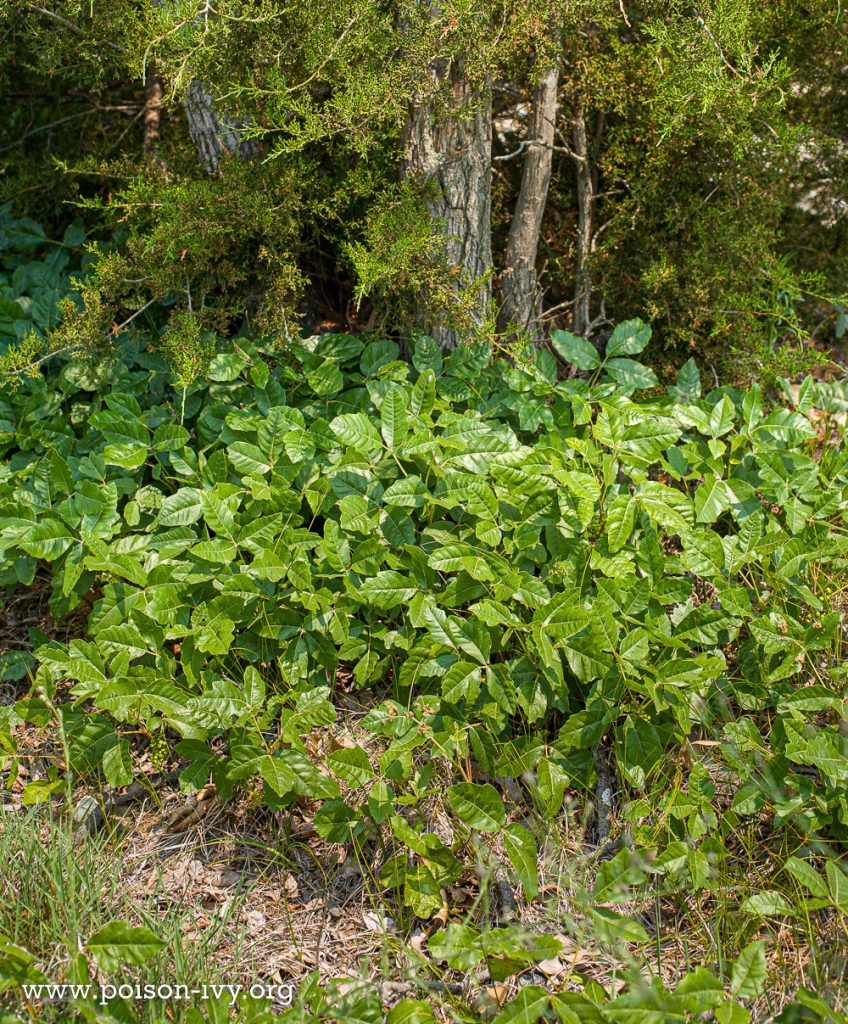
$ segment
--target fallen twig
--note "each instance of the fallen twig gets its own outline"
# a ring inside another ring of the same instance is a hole
[[[81,799],[74,813],[74,820],[77,826],[74,833],[74,842],[77,846],[88,836],[96,834],[105,823],[107,816],[117,808],[131,804],[150,795],[161,786],[172,784],[178,777],[179,771],[171,771],[133,783],[122,793],[112,793],[100,800],[91,794]]]

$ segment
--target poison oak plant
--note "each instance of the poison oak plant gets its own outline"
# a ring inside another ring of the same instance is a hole
[[[643,926],[603,906],[652,885],[667,894],[706,887],[724,848],[710,766],[698,753],[701,739],[737,774],[731,821],[767,816],[813,850],[819,838],[840,848],[848,834],[848,743],[843,734],[845,607],[838,581],[846,569],[848,461],[840,445],[823,444],[810,417],[818,387],[808,378],[792,407],[766,408],[761,392],[720,387],[703,396],[698,369],[690,360],[667,393],[659,393],[652,372],[634,359],[651,337],[647,325],[631,320],[615,329],[603,355],[579,337],[555,332],[555,351],[592,377],[559,382],[555,355],[537,350],[524,360],[493,359],[484,347],[462,347],[446,357],[425,337],[407,365],[392,341],[331,334],[294,343],[285,361],[243,341],[212,358],[206,380],[172,390],[164,361],[125,345],[110,391],[93,391],[85,368],[72,362],[9,396],[3,404],[0,540],[3,586],[27,586],[41,564],[52,572],[54,615],[90,606],[86,636],[3,656],[5,676],[33,675],[31,694],[0,712],[0,743],[15,774],[15,725],[61,716],[70,773],[101,771],[113,787],[131,782],[136,738],[177,733],[182,788],[194,791],[212,780],[223,798],[255,779],[272,809],[316,800],[315,828],[330,843],[362,842],[379,830],[394,847],[379,877],[419,919],[442,907],[442,890],[473,865],[480,837],[499,837],[528,898],[537,895],[537,838],[511,816],[498,780],[519,777],[542,821],[559,816],[566,789],[593,790],[595,746],[608,737],[621,790],[621,823],[652,858],[641,864],[625,849],[602,868],[586,909],[601,943],[647,942]],[[729,981],[735,999],[725,1005],[724,982],[700,968],[673,993],[634,986],[597,1019],[623,1020],[640,1005],[747,1020],[735,998],[754,998],[763,988],[762,949],[744,950]],[[360,688],[380,688],[364,721],[381,754],[347,746],[316,762],[305,738],[335,719],[334,692],[340,669]],[[517,969],[557,952],[544,936],[540,946],[453,929],[431,943],[432,954],[463,971],[497,942],[510,946]],[[570,1021],[569,1000],[530,986],[519,995],[511,1020],[537,1020],[550,1009]],[[415,816],[416,804],[443,794],[454,837],[441,839]],[[754,921],[792,911],[764,892],[741,908]],[[820,897],[842,908],[845,875],[833,864]],[[26,789],[27,800],[42,800],[65,784],[59,775]],[[687,784],[676,788],[668,768],[688,756]],[[58,704],[58,687],[67,680],[71,697]]]
[[[654,383],[651,372],[627,357],[647,343],[648,329],[633,321],[615,331],[603,365],[591,345],[564,334],[555,342],[561,351],[601,374],[600,382],[557,382],[554,358],[541,352],[523,367],[489,362],[483,351],[462,349],[445,362],[427,339],[418,344],[412,368],[398,360],[395,344],[338,336],[311,339],[295,350],[296,363],[273,372],[255,348],[214,357],[208,385],[188,391],[181,425],[159,369],[137,366],[118,375],[111,394],[72,393],[77,370],[70,363],[55,384],[37,383],[8,402],[1,530],[5,585],[29,583],[41,561],[53,569],[55,614],[94,600],[87,638],[38,648],[36,683],[51,695],[58,680],[73,679],[73,702],[63,712],[73,745],[72,718],[103,727],[101,746],[84,743],[88,766],[101,762],[113,785],[130,779],[130,744],[120,733],[169,727],[182,735],[187,787],[213,779],[224,794],[252,775],[262,775],[272,804],[304,795],[338,801],[337,780],[307,763],[299,737],[332,719],[333,674],[348,665],[360,687],[392,679],[394,701],[374,709],[367,724],[386,737],[437,735],[446,757],[471,755],[492,773],[491,738],[530,744],[524,757],[543,778],[562,771],[573,783],[590,783],[590,750],[606,733],[614,736],[623,781],[641,791],[667,751],[700,729],[723,729],[734,750],[744,752],[747,711],[773,714],[769,743],[786,767],[816,765],[828,784],[807,807],[817,826],[843,833],[844,791],[838,763],[844,741],[833,723],[811,724],[839,710],[841,614],[816,594],[816,580],[839,573],[845,562],[846,458],[838,447],[816,454],[817,432],[801,410],[812,402],[812,381],[802,387],[797,408],[764,413],[761,394],[721,388],[700,399],[697,371],[688,363],[670,395],[636,403],[633,388]],[[408,752],[385,764],[399,783],[409,762]],[[33,717],[44,707],[37,699],[18,709]]]

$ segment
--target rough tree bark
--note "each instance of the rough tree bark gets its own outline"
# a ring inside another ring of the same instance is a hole
[[[163,86],[161,78],[153,69],[149,68],[146,75],[146,105],[144,115],[143,140],[143,147],[145,152],[151,154],[155,153],[161,138],[161,116],[163,100]]]
[[[219,170],[222,156],[248,158],[259,151],[259,145],[253,140],[242,140],[238,124],[218,114],[207,86],[197,79],[192,79],[183,102],[189,130],[201,166],[209,173],[215,173]],[[164,8],[169,0],[153,0],[154,6]],[[148,78],[148,114],[151,114],[150,93],[150,78]],[[145,125],[145,149],[147,149],[147,118],[146,114]],[[158,139],[158,112],[155,119]],[[159,97],[161,103],[161,80],[159,86]]]
[[[605,737],[594,751],[594,760],[596,771],[596,786],[595,801],[597,844],[604,851],[608,850],[611,828],[611,820],[615,810],[615,791],[614,754],[610,747]]]
[[[578,229],[576,241],[576,272],[573,321],[572,329],[575,334],[584,335],[591,325],[591,281],[589,275],[589,262],[594,248],[594,209],[595,203],[594,186],[588,148],[585,103],[581,98],[572,125],[573,154],[576,166],[578,214]]]
[[[441,241],[441,253],[455,277],[454,294],[473,283],[475,290],[473,316],[480,324],[486,319],[491,299],[491,150],[492,132],[491,97],[488,89],[476,95],[459,60],[436,59],[428,70],[435,92],[445,88],[449,90],[452,109],[445,114],[428,98],[410,105],[405,132],[403,174],[422,186],[423,199],[434,226],[434,232]],[[436,312],[438,320],[429,329],[442,349],[452,349],[460,340],[458,330]],[[432,296],[423,296],[422,311],[429,306],[432,313]]]
[[[498,282],[501,301],[497,327],[502,334],[508,332],[511,326],[520,328],[537,341],[541,335],[539,320],[541,310],[541,297],[537,286],[536,263],[539,242],[551,175],[559,80],[559,69],[557,65],[551,68],[535,89],[528,128],[527,152],[524,163],[521,187],[512,218],[503,268]]]
[[[246,159],[258,152],[258,146],[254,140],[243,140],[238,125],[218,114],[207,88],[196,78],[191,82],[183,103],[188,123],[189,131],[197,152],[199,161],[207,172],[215,173],[219,170],[222,158],[235,157]]]

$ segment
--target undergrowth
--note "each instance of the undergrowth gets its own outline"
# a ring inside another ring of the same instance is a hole
[[[0,582],[8,591],[28,587],[44,565],[52,572],[51,613],[87,617],[86,634],[65,644],[37,634],[2,659],[4,678],[28,681],[27,695],[0,710],[0,741],[9,787],[18,772],[17,737],[23,724],[58,730],[64,757],[23,791],[25,803],[62,803],[72,782],[98,780],[119,788],[133,781],[138,751],[150,745],[181,765],[180,786],[191,793],[211,783],[224,801],[246,790],[257,803],[309,819],[320,839],[375,858],[375,880],[407,934],[425,922],[429,937],[415,964],[419,982],[486,968],[495,984],[527,975],[506,1005],[491,1008],[499,1022],[684,1020],[710,1013],[716,1021],[844,1019],[844,939],[848,910],[848,877],[840,863],[848,833],[848,741],[844,716],[848,470],[841,427],[815,412],[830,395],[807,377],[790,404],[768,404],[760,391],[718,387],[705,394],[693,360],[664,393],[649,369],[633,359],[648,344],[650,328],[631,320],[615,328],[603,358],[583,339],[555,331],[552,347],[586,376],[561,382],[557,358],[546,350],[507,360],[473,345],[444,356],[424,337],[407,364],[393,341],[332,334],[292,343],[284,355],[239,338],[213,355],[204,376],[175,380],[162,356],[122,334],[118,354],[98,372],[81,360],[67,360],[6,397],[0,408]],[[373,985],[339,989],[312,978],[284,1020],[380,1021],[387,996]],[[568,913],[550,892],[550,840],[577,808],[585,821],[581,842],[599,848],[592,872],[568,886]],[[550,916],[544,928],[493,927],[489,906],[507,878]],[[0,948],[0,984],[10,992],[51,966],[15,932]],[[479,1018],[479,1007],[431,997],[404,998],[389,1010],[389,1022]],[[569,943],[606,951],[624,966],[609,990],[568,961]],[[139,966],[163,941],[149,928],[117,925],[114,959]],[[370,739],[318,746],[353,691],[367,708],[358,728]],[[669,974],[662,971],[665,938],[687,920],[702,942]],[[128,1006],[93,1007],[81,999],[74,1010],[85,1020],[130,1020]],[[451,914],[446,894],[464,884],[478,894],[469,913]],[[564,967],[548,984],[535,967],[559,957]],[[794,976],[781,950],[807,950]],[[86,970],[83,951],[68,970]]]

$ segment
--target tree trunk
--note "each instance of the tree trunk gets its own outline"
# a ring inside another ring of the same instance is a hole
[[[535,89],[528,129],[528,141],[520,191],[513,214],[504,264],[499,280],[501,303],[498,318],[498,330],[504,334],[516,328],[539,340],[541,333],[539,322],[541,299],[537,286],[536,263],[539,242],[551,175],[559,77],[559,66],[550,69]]]
[[[237,125],[218,114],[209,93],[203,83],[196,79],[191,82],[183,103],[190,134],[195,146],[201,164],[208,173],[215,173],[220,169],[221,158],[236,157],[246,159],[258,152],[258,145],[252,140],[243,140]]]
[[[259,150],[259,145],[253,140],[242,140],[238,125],[226,118],[220,116],[205,85],[197,79],[192,79],[183,102],[190,135],[194,144],[201,166],[210,174],[219,171],[222,156],[229,157],[235,156],[245,159],[255,155]],[[148,77],[148,111],[145,118],[145,149],[147,149],[147,114],[151,114],[150,95],[150,77]],[[169,0],[152,0],[154,6],[164,8]],[[161,82],[159,82],[159,93],[161,101]],[[156,115],[156,126],[158,132],[158,115]]]
[[[460,331],[451,316],[451,304],[461,305],[460,291],[471,289],[470,318],[473,327],[482,325],[488,315],[491,299],[491,147],[492,133],[491,98],[488,87],[483,95],[475,94],[463,70],[461,60],[438,59],[430,66],[429,75],[437,90],[444,85],[449,89],[452,108],[448,113],[438,112],[432,100],[411,103],[404,138],[403,175],[422,185],[423,201],[432,220],[440,252],[452,275],[448,301],[434,301],[436,296],[426,295],[422,304],[422,320],[430,319],[431,333],[442,349],[453,349],[461,339]]]
[[[595,802],[597,843],[602,852],[601,860],[609,859],[611,823],[616,807],[615,782],[615,752],[605,736],[594,750],[594,761],[596,772]]]
[[[581,98],[572,127],[573,150],[576,166],[578,213],[578,230],[576,244],[577,258],[574,311],[572,329],[575,334],[585,335],[591,324],[591,282],[589,274],[589,262],[594,248],[594,186],[588,148],[585,103]]]
[[[144,115],[143,140],[144,153],[155,154],[161,137],[161,117],[163,98],[163,87],[161,78],[152,68],[148,68],[146,76],[146,105]]]

